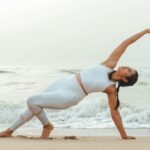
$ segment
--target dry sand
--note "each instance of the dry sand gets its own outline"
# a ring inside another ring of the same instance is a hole
[[[122,140],[117,130],[115,129],[65,129],[55,128],[55,129],[52,133],[50,138],[46,140],[40,139],[40,133],[35,130],[35,134],[30,132],[24,131],[24,133],[22,132],[14,132],[13,137],[7,138],[0,138],[0,150],[150,150],[150,129],[126,129],[126,130],[129,136],[130,135],[135,136],[137,138],[134,140]],[[25,136],[22,135],[27,135]]]
[[[53,136],[50,138],[46,140],[40,139],[37,137],[31,137],[19,136],[15,136],[17,137],[5,138],[0,138],[0,149],[3,150],[79,150],[77,149],[82,150],[149,150],[150,148],[150,137],[139,137],[135,139],[137,140],[121,140],[119,136],[110,136],[112,137],[106,136],[91,137],[83,136]]]

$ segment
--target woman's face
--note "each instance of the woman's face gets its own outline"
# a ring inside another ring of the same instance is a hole
[[[122,66],[118,68],[118,72],[120,76],[121,77],[125,78],[130,76],[134,74],[135,74],[135,69],[132,68],[127,66]]]

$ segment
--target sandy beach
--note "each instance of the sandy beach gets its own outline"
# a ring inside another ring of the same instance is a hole
[[[12,136],[14,137],[4,138],[0,138],[0,149],[5,150],[21,150],[19,149],[25,150],[29,149],[44,150],[74,150],[78,149],[87,150],[101,150],[99,149],[106,150],[142,150],[149,150],[150,146],[150,138],[149,129],[127,129],[128,134],[131,135],[135,136],[137,138],[134,140],[122,140],[119,135],[116,129],[58,129],[56,128],[49,139],[45,140],[39,138],[39,133],[38,135],[28,134],[27,135],[23,134],[18,134],[17,132]]]
[[[103,136],[105,137],[81,137],[79,136],[75,138],[71,139],[69,139],[69,136],[66,140],[65,137],[66,136],[55,136],[57,137],[52,137],[49,139],[45,140],[39,139],[35,137],[29,138],[23,137],[3,138],[0,139],[0,146],[2,150],[10,150],[8,149],[15,150],[20,150],[18,149],[27,150],[33,149],[40,150],[74,150],[78,149],[87,150],[98,150],[102,149],[103,150],[136,150],[149,150],[150,144],[150,138],[148,137],[139,137],[135,140],[122,140],[118,137],[112,136],[114,137]]]

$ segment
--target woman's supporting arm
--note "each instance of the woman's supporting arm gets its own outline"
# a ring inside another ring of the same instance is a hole
[[[120,58],[127,48],[127,47],[136,41],[140,38],[147,33],[150,33],[150,29],[146,29],[134,35],[129,38],[128,38],[125,40],[115,48],[108,58],[103,62],[100,64],[103,64],[109,67],[114,68],[117,64]]]
[[[118,110],[115,110],[115,108],[117,100],[116,96],[116,92],[113,92],[108,94],[107,93],[108,97],[109,105],[111,113],[111,116],[118,130],[119,131],[122,138],[123,139],[135,139],[135,137],[129,136],[127,136],[127,135],[122,122],[122,119]]]

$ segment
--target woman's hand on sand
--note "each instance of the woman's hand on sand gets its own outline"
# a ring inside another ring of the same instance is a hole
[[[135,137],[131,136],[127,136],[122,138],[125,140],[136,139]]]

